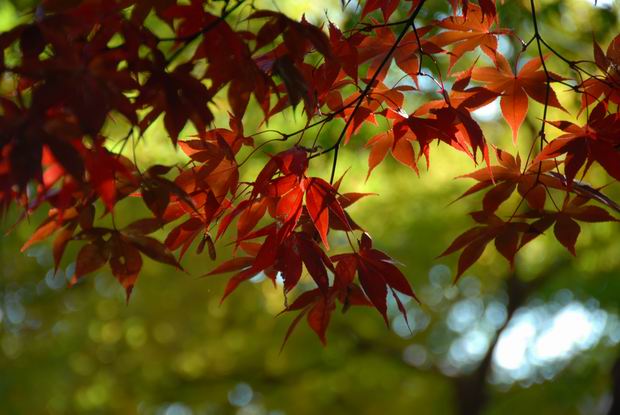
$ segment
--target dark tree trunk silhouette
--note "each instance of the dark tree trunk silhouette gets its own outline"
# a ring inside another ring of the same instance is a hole
[[[616,360],[611,373],[613,385],[612,390],[612,403],[608,413],[608,415],[616,415],[620,414],[620,355]]]
[[[555,263],[542,272],[538,277],[528,282],[524,282],[518,278],[515,272],[511,273],[507,280],[507,294],[508,298],[507,309],[507,317],[504,323],[497,331],[484,357],[479,365],[473,372],[454,378],[457,413],[461,415],[481,415],[489,402],[489,394],[487,388],[487,381],[490,374],[492,359],[500,337],[508,326],[516,311],[524,305],[531,293],[535,291],[551,277],[559,264]],[[617,387],[620,387],[620,367],[618,367],[618,383]]]

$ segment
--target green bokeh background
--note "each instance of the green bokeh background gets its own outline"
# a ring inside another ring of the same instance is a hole
[[[216,265],[205,256],[190,252],[183,261],[187,275],[148,260],[128,305],[121,288],[107,271],[95,273],[73,288],[66,287],[66,276],[71,274],[76,247],[69,248],[61,272],[53,276],[50,243],[39,244],[20,255],[19,248],[46,214],[40,211],[1,239],[0,254],[0,414],[221,414],[254,415],[457,413],[460,404],[456,385],[475,371],[505,313],[507,278],[523,282],[542,281],[524,302],[517,314],[539,312],[530,325],[541,334],[560,311],[577,308],[601,329],[597,337],[550,360],[525,359],[521,369],[508,370],[494,365],[485,384],[490,395],[485,414],[603,414],[610,403],[610,374],[620,340],[618,300],[620,296],[620,241],[617,224],[585,224],[577,246],[578,258],[573,258],[548,234],[519,253],[514,273],[491,247],[457,285],[450,284],[457,256],[435,259],[453,238],[473,224],[465,213],[475,209],[480,199],[476,197],[449,204],[473,182],[453,179],[475,168],[467,157],[443,146],[432,150],[430,172],[421,167],[420,176],[388,158],[365,184],[368,150],[363,148],[364,138],[386,126],[381,119],[377,127],[367,127],[343,150],[338,173],[348,168],[342,191],[377,192],[351,208],[352,217],[373,235],[376,245],[401,262],[423,305],[407,302],[413,334],[407,330],[392,303],[390,327],[386,328],[376,310],[356,309],[334,315],[325,349],[305,325],[300,325],[281,354],[280,346],[293,316],[276,316],[284,306],[282,289],[258,278],[218,305],[226,277],[197,278]],[[592,33],[605,46],[618,30],[619,4],[602,2],[596,8],[586,0],[541,2],[539,16],[544,38],[569,57],[590,57]],[[278,8],[297,18],[304,12],[313,22],[328,17],[345,28],[353,23],[338,1],[316,0],[309,2],[256,2],[263,7]],[[170,146],[160,120],[135,150],[141,165],[182,161],[184,157]],[[527,39],[532,33],[527,1],[509,1],[500,8],[502,23]],[[0,31],[30,19],[28,1],[0,2]],[[489,142],[511,149],[510,131],[492,111],[481,122]],[[520,133],[521,153],[525,152],[539,128],[540,106],[530,101],[530,114]],[[147,214],[140,200],[130,200],[116,207],[117,220],[126,223]],[[299,110],[273,119],[268,127],[288,132],[304,124]],[[343,126],[339,121],[320,131],[319,143],[328,147]],[[422,21],[450,13],[444,2],[429,2]],[[311,174],[325,176],[331,165],[330,158],[314,159]],[[560,99],[571,115],[578,112],[573,96],[556,87]],[[247,132],[257,131],[261,114],[256,109],[247,116]],[[437,94],[431,92],[406,96],[409,108]],[[247,165],[248,178],[266,160],[260,154]],[[482,333],[469,349],[457,346],[471,333]],[[126,127],[111,122],[107,127],[112,135],[121,136]],[[548,63],[557,73],[571,73],[555,58]],[[218,262],[231,255],[224,243],[218,245]],[[1,227],[8,231],[19,212],[12,211]],[[220,100],[218,125],[225,126],[225,103]],[[620,201],[617,185],[611,184],[605,191]],[[509,57],[516,49],[517,43],[501,44]],[[568,116],[552,108],[549,119]],[[593,171],[591,179],[602,185],[600,172]],[[335,252],[347,243],[334,238]],[[401,75],[395,70],[389,77],[395,82]],[[307,131],[310,142],[319,131]],[[265,152],[278,151],[277,146],[265,148]]]

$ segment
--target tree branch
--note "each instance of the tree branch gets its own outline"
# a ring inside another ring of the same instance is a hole
[[[238,0],[236,4],[229,9],[228,10],[224,9],[222,15],[218,18],[210,23],[200,30],[190,35],[182,37],[171,39],[159,39],[159,41],[165,41],[169,40],[180,41],[184,42],[182,46],[173,53],[167,60],[167,66],[169,66],[191,43],[200,36],[203,35],[216,27],[246,1],[244,0]]]
[[[552,277],[556,274],[556,270],[567,261],[561,260],[548,267],[536,278],[528,282],[524,282],[518,278],[516,272],[512,272],[507,279],[507,294],[508,298],[507,311],[507,317],[504,323],[497,331],[483,359],[474,372],[454,379],[456,389],[458,413],[465,415],[480,415],[488,402],[488,394],[486,386],[492,363],[493,356],[500,338],[503,333],[509,325],[516,311],[523,306],[531,294],[537,290]]]
[[[394,52],[409,29],[413,24],[422,7],[426,0],[420,0],[416,8],[409,18],[403,23],[406,23],[404,27],[399,34],[396,40],[378,67],[362,92],[352,112],[346,122],[335,144],[318,154],[321,155],[334,150],[334,156],[330,178],[330,183],[333,183],[338,157],[339,147],[355,115],[364,99],[370,92],[374,86],[379,74],[383,68],[390,60]]]

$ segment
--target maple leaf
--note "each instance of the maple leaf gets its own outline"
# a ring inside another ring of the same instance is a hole
[[[291,323],[283,341],[282,348],[284,347],[288,339],[301,319],[306,315],[308,324],[317,335],[322,343],[326,346],[326,332],[332,313],[336,307],[336,301],[341,302],[343,313],[351,306],[373,306],[362,290],[353,280],[356,270],[355,258],[351,256],[341,256],[334,272],[335,276],[335,281],[326,294],[318,288],[303,292],[290,304],[286,306],[282,313],[287,312],[300,311],[298,315]]]
[[[214,9],[203,1],[143,0],[102,1],[46,0],[28,20],[0,35],[0,77],[3,81],[0,102],[0,216],[16,206],[21,209],[18,221],[23,221],[43,207],[49,213],[21,249],[51,237],[54,268],[58,269],[69,244],[77,244],[74,283],[107,265],[130,297],[146,257],[182,271],[180,260],[192,246],[216,260],[216,245],[232,227],[233,259],[226,258],[207,275],[231,273],[222,300],[259,272],[275,283],[280,276],[286,296],[310,284],[284,311],[297,312],[284,341],[303,317],[324,344],[335,306],[373,306],[386,321],[389,295],[406,319],[401,295],[415,295],[395,260],[372,246],[372,240],[346,210],[369,193],[345,191],[342,180],[326,182],[322,173],[336,175],[338,151],[368,123],[381,124],[380,133],[370,137],[357,135],[353,146],[369,148],[368,175],[390,154],[415,171],[422,156],[430,166],[431,143],[442,142],[466,154],[477,164],[480,153],[486,166],[461,177],[476,181],[461,197],[483,192],[479,210],[471,214],[477,225],[456,238],[444,254],[460,252],[456,279],[479,259],[490,242],[511,265],[520,248],[551,228],[559,242],[573,255],[583,222],[617,221],[609,212],[620,212],[620,206],[601,191],[607,185],[589,184],[585,177],[593,163],[602,166],[599,177],[620,180],[619,97],[620,36],[615,37],[605,51],[594,41],[594,62],[600,73],[585,72],[585,61],[568,61],[548,45],[539,33],[523,48],[544,45],[578,74],[578,79],[568,80],[589,116],[584,125],[562,120],[547,122],[562,131],[559,137],[549,142],[543,135],[541,151],[524,167],[518,155],[495,149],[496,163],[492,165],[486,136],[471,113],[498,98],[515,141],[532,100],[562,109],[549,83],[565,79],[546,70],[540,58],[529,61],[515,74],[498,48],[498,36],[514,34],[501,26],[495,0],[449,0],[455,14],[423,26],[417,25],[424,1],[369,0],[361,3],[346,31],[288,17],[279,11],[251,9],[245,23],[237,21],[245,1],[224,2]],[[154,164],[144,167],[134,145],[134,162],[123,156],[134,131],[143,134],[161,117],[166,135],[184,152],[185,164]],[[142,197],[147,216],[119,227],[127,196]],[[468,69],[454,74],[455,65],[468,53],[480,51],[494,63],[485,68],[476,57]],[[358,249],[329,257],[326,252],[345,239],[351,241],[358,231]],[[255,176],[245,163],[265,150],[268,154]],[[296,105],[304,104],[300,129],[289,131]],[[277,114],[282,115],[284,131],[266,130],[266,123]],[[314,160],[334,153],[332,170],[323,172]],[[519,201],[509,218],[500,217],[498,212],[519,195]],[[344,119],[346,126],[332,141],[332,126]],[[437,85],[431,92],[417,82],[420,75]],[[131,128],[120,140],[115,135],[121,122]],[[391,22],[400,5],[408,20]],[[254,106],[263,112],[257,120],[249,109]],[[556,203],[556,194],[566,195],[561,207]],[[194,130],[189,137],[180,137],[186,128]],[[113,218],[112,229],[100,224]],[[163,242],[152,235],[163,231]],[[228,128],[218,124],[228,117]]]
[[[376,10],[381,10],[385,22],[387,22],[392,14],[395,12],[399,5],[400,1],[398,0],[367,0],[365,3],[361,13],[361,18],[363,19],[370,13]]]
[[[302,232],[291,233],[285,240],[280,241],[275,227],[270,227],[266,230],[267,235],[257,252],[255,257],[241,260],[235,259],[226,262],[207,274],[208,276],[237,271],[229,280],[223,296],[222,301],[235,290],[240,283],[249,279],[262,271],[270,275],[270,270],[282,273],[285,283],[285,290],[290,291],[296,286],[301,276],[302,264],[304,265],[320,291],[327,295],[329,287],[327,268],[333,272],[333,266],[330,260],[318,245],[306,234]]]
[[[538,219],[531,224],[530,230],[523,237],[521,243],[521,247],[542,233],[552,225],[554,225],[554,234],[557,240],[574,256],[576,257],[575,244],[580,233],[581,229],[577,221],[586,222],[614,222],[619,221],[606,210],[600,207],[592,205],[583,205],[589,200],[578,196],[570,198],[567,194],[564,200],[561,210],[549,212],[549,211],[532,212],[522,215],[523,217],[534,218]]]
[[[404,102],[405,97],[403,93],[415,89],[410,86],[398,86],[393,88],[389,88],[380,81],[375,81],[373,90],[361,104],[355,112],[351,105],[357,101],[360,97],[361,93],[352,94],[342,105],[339,104],[341,108],[340,112],[337,117],[345,119],[353,118],[345,132],[344,140],[344,144],[348,144],[351,137],[362,127],[364,123],[371,123],[377,126],[377,120],[375,115],[384,115],[387,110],[399,113]]]
[[[132,183],[134,179],[131,171],[125,163],[117,157],[110,153],[106,148],[102,147],[100,143],[96,143],[94,147],[89,151],[85,151],[84,158],[85,166],[89,176],[89,181],[106,206],[108,210],[112,210],[119,196],[124,196],[124,194],[119,194],[117,187],[117,183],[122,179]]]
[[[483,15],[491,20],[496,19],[497,10],[496,9],[495,0],[478,0],[481,11]],[[451,5],[454,13],[456,15],[458,11],[460,2],[462,13],[467,16],[469,4],[469,0],[450,0]]]
[[[327,233],[330,216],[335,215],[346,227],[348,224],[348,220],[341,206],[336,197],[336,191],[329,183],[319,178],[311,178],[306,189],[306,206],[314,225],[319,233],[324,246],[329,250],[329,245],[327,239]]]
[[[458,177],[463,178],[471,178],[479,181],[456,200],[478,192],[490,187],[494,186],[485,196],[483,200],[483,210],[493,214],[502,203],[508,199],[515,189],[533,210],[540,210],[544,208],[547,194],[546,188],[553,188],[563,190],[567,189],[562,179],[549,173],[560,164],[549,160],[544,162],[532,161],[526,168],[522,170],[520,156],[515,157],[504,151],[496,149],[495,152],[499,165],[493,165],[486,169],[482,169]]]
[[[617,132],[620,127],[620,119],[616,113],[607,115],[604,104],[600,103],[590,113],[587,123],[581,127],[568,121],[548,122],[565,133],[548,143],[537,156],[535,160],[546,160],[565,154],[564,165],[565,174],[569,187],[579,170],[585,165],[586,171],[595,161],[603,167],[608,174],[617,180],[620,180],[620,153],[618,149],[619,141]]]
[[[548,103],[546,99],[547,77],[544,71],[539,69],[543,63],[538,57],[527,62],[515,76],[508,62],[503,56],[498,54],[496,58],[496,66],[490,67],[474,68],[472,72],[472,79],[484,82],[486,88],[502,95],[500,102],[503,115],[513,132],[513,142],[516,143],[519,129],[525,118],[528,108],[528,96],[540,103],[563,109],[553,90],[549,90]],[[550,80],[562,80],[559,75],[549,72]]]
[[[59,211],[55,209],[49,211],[49,215],[37,228],[27,241],[21,246],[20,251],[24,252],[34,244],[39,242],[48,237],[67,224],[69,225],[77,219],[79,215],[77,209],[72,209],[64,211],[61,216]]]
[[[288,55],[285,55],[274,60],[272,68],[274,74],[278,75],[282,80],[288,94],[290,103],[294,108],[300,100],[304,100],[307,108],[310,112],[314,105],[313,100],[310,94],[310,89],[303,74],[295,65]]]
[[[487,6],[484,10],[479,6],[468,2],[464,2],[463,15],[459,16],[450,16],[434,23],[445,30],[430,38],[431,42],[440,47],[455,45],[450,52],[450,61],[448,69],[450,71],[460,58],[467,52],[472,51],[478,47],[495,62],[498,55],[497,50],[498,44],[497,35],[511,33],[506,29],[499,29],[491,30],[496,20]],[[486,4],[489,2],[484,2],[481,4]]]
[[[458,236],[444,252],[439,255],[439,258],[458,251],[462,251],[458,261],[458,266],[454,281],[456,283],[466,270],[470,268],[482,255],[486,247],[491,241],[495,240],[495,245],[498,251],[513,265],[515,255],[519,248],[519,240],[520,236],[529,230],[529,226],[526,222],[516,221],[504,221],[496,215],[492,213],[480,212],[474,212],[470,215],[481,225],[470,229]]]
[[[175,145],[178,137],[189,119],[199,131],[204,130],[213,119],[213,115],[206,104],[211,100],[211,95],[204,84],[191,75],[194,65],[190,63],[179,65],[170,74],[160,67],[161,63],[156,61],[145,64],[152,74],[141,88],[141,92],[136,100],[136,104],[139,108],[150,107],[150,110],[140,122],[142,132],[158,117],[163,114],[165,127]],[[155,54],[159,60],[164,60],[161,55]]]
[[[372,247],[372,242],[368,234],[363,233],[359,243],[360,249],[358,253],[337,255],[332,257],[333,261],[337,263],[336,271],[340,267],[340,274],[336,274],[335,286],[348,286],[351,281],[356,270],[362,288],[366,296],[383,317],[387,325],[387,295],[389,289],[398,303],[396,291],[417,299],[406,278],[396,266],[394,261],[388,255]],[[346,261],[344,266],[339,266],[342,261]]]
[[[189,4],[177,4],[173,1],[165,0],[157,0],[163,4],[155,5],[156,11],[160,17],[174,29],[180,43],[183,38],[195,36],[196,33],[201,33],[202,30],[217,21],[217,18],[204,10],[204,3],[198,0],[191,0]]]
[[[377,70],[384,60],[388,59],[376,77],[379,80],[384,80],[390,67],[391,62],[395,62],[397,66],[417,84],[417,78],[420,70],[419,55],[420,48],[426,53],[440,53],[442,50],[439,46],[423,37],[419,42],[419,38],[430,31],[430,27],[421,28],[417,29],[418,36],[412,32],[406,34],[392,54],[388,56],[389,49],[395,41],[396,37],[393,31],[387,27],[381,27],[376,29],[376,35],[367,37],[360,43],[358,51],[358,63],[361,64],[370,61],[367,73],[369,78],[373,74],[377,73]]]
[[[594,61],[597,66],[604,75],[602,79],[596,76],[592,76],[582,82],[581,86],[584,92],[581,97],[582,108],[594,103],[602,97],[602,99],[616,104],[620,104],[620,74],[618,70],[620,66],[620,35],[618,35],[609,44],[605,53],[593,38]]]
[[[342,32],[334,23],[330,22],[329,27],[329,38],[333,55],[335,59],[346,74],[355,82],[357,82],[358,74],[358,64],[359,60],[358,53],[359,43],[366,37],[359,33],[348,36],[344,36]]]
[[[404,135],[395,140],[393,131],[389,130],[368,140],[366,147],[372,148],[368,160],[368,171],[366,179],[367,181],[371,173],[376,166],[381,163],[389,151],[396,160],[409,167],[418,173],[417,160],[415,152],[411,143]],[[414,137],[410,137],[410,140],[414,140]]]
[[[459,85],[457,89],[451,91],[450,95],[443,91],[444,99],[431,101],[418,107],[413,113],[406,117],[399,111],[386,111],[385,113],[388,119],[395,119],[394,133],[397,140],[404,136],[416,141],[420,144],[420,154],[424,154],[429,167],[429,144],[434,140],[438,139],[463,152],[476,162],[477,153],[479,149],[485,162],[489,167],[488,147],[482,130],[479,125],[472,117],[470,112],[491,102],[498,94],[481,87],[465,89],[465,85]]]

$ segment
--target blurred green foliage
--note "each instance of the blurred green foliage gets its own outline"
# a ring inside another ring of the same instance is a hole
[[[494,344],[492,366],[485,383],[490,395],[485,414],[603,414],[609,404],[609,375],[620,341],[619,298],[620,243],[617,224],[585,226],[574,259],[551,237],[536,241],[519,254],[514,273],[491,248],[457,285],[450,284],[456,258],[433,259],[472,222],[466,214],[474,205],[471,199],[449,204],[472,183],[453,178],[472,170],[471,160],[444,147],[432,153],[430,173],[423,169],[419,177],[391,160],[384,163],[365,184],[367,151],[353,140],[342,154],[339,173],[350,167],[343,185],[346,191],[377,192],[381,197],[367,197],[351,210],[352,216],[375,236],[375,243],[402,263],[423,304],[408,303],[411,332],[393,307],[391,325],[387,329],[376,311],[356,309],[336,316],[328,334],[329,344],[325,349],[305,326],[301,324],[281,354],[280,346],[292,316],[276,316],[285,306],[281,288],[257,277],[219,306],[224,278],[196,278],[215,266],[206,256],[189,253],[183,262],[187,275],[149,261],[127,305],[121,288],[106,271],[90,276],[72,289],[65,285],[74,265],[69,262],[54,276],[49,244],[39,244],[20,256],[19,248],[42,219],[43,211],[13,229],[0,243],[0,410],[1,414],[220,414],[255,415],[457,413],[461,402],[457,391]],[[545,38],[568,56],[590,57],[592,30],[603,45],[618,31],[619,5],[600,2],[596,9],[586,0],[542,2],[539,18]],[[140,162],[169,164],[183,159],[170,148],[162,128],[156,128],[135,148]],[[322,8],[328,9],[328,16],[344,26],[352,24],[347,13],[341,13],[337,2],[265,2],[264,7],[285,6],[297,18],[312,4],[312,18],[320,19]],[[508,278],[521,282],[542,281],[522,302],[496,345],[492,341],[507,319]],[[503,24],[525,37],[532,31],[526,1],[510,1],[499,9]],[[5,30],[28,17],[27,1],[0,2],[0,30]],[[494,143],[511,146],[508,128],[493,111],[483,114],[485,135]],[[116,217],[126,223],[143,215],[146,210],[138,199],[117,207]],[[538,129],[538,106],[530,102],[532,111],[521,133],[524,150]],[[286,131],[304,122],[300,112],[273,119],[267,127]],[[336,123],[320,131],[310,130],[306,134],[318,134],[318,145],[330,145],[342,125]],[[450,12],[443,2],[432,2],[425,15],[427,20]],[[329,170],[331,160],[317,159],[313,167],[317,175]],[[248,115],[248,133],[259,126],[260,113]],[[573,111],[572,95],[558,89],[562,102]],[[519,48],[516,42],[501,45],[507,56]],[[218,245],[218,261],[230,255],[224,243]],[[561,74],[568,70],[560,62],[550,61],[551,68]],[[2,226],[7,230],[19,215],[15,210]],[[264,158],[250,160],[249,168],[259,168]],[[617,186],[608,187],[610,194],[620,200]],[[420,102],[421,97],[407,97],[410,107]],[[69,251],[65,258],[75,258],[75,251]],[[112,132],[123,126],[109,125]]]

